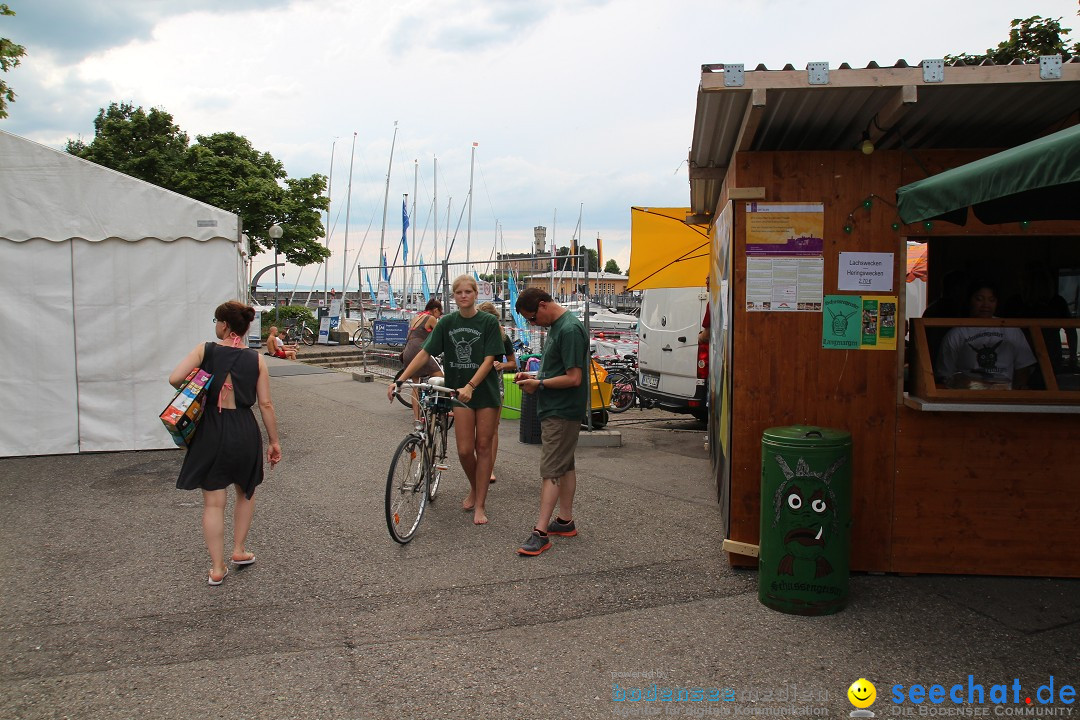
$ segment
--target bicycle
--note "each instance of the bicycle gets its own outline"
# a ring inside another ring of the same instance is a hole
[[[613,413],[621,413],[634,406],[637,401],[637,362],[635,356],[628,355],[624,357],[613,356],[603,357],[599,356],[595,359],[608,371],[607,380],[612,386],[612,395],[608,410]]]
[[[395,396],[399,403],[412,410],[412,396],[399,393],[395,393]],[[398,369],[393,378],[393,382],[396,382],[400,380],[407,381],[407,379],[403,380],[401,376],[405,369],[403,365],[402,367]],[[435,357],[434,359],[441,371],[442,365],[440,361],[440,357]]]
[[[608,373],[607,380],[612,386],[611,400],[608,408],[611,413],[621,413],[634,406],[637,399],[636,374],[631,374],[627,371],[615,370]]]
[[[361,326],[353,333],[351,340],[352,344],[361,349],[367,349],[373,342],[373,334],[371,328],[366,326]]]
[[[306,325],[306,321],[301,321],[298,326],[296,323],[288,325],[284,328],[284,337],[283,339],[286,344],[297,344],[302,341],[306,345],[311,346],[315,344],[316,340],[316,333]]]
[[[392,540],[405,545],[413,538],[429,501],[434,501],[444,472],[449,468],[447,461],[447,443],[451,409],[456,402],[456,390],[444,386],[442,377],[434,377],[423,383],[405,382],[394,391],[397,396],[403,388],[420,390],[421,419],[397,447],[388,471],[384,506],[387,525]]]

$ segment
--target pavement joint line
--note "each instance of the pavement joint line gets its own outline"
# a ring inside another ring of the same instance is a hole
[[[666,568],[691,563],[699,563],[702,558],[694,557],[680,558],[569,574],[557,572],[549,575],[527,577],[521,576],[495,582],[485,582],[446,586],[413,593],[414,598],[430,597],[458,592],[500,588],[517,584],[543,584],[558,578],[566,578],[568,582],[588,582],[588,578],[596,578],[628,572],[639,572],[662,566]],[[121,624],[133,621],[158,621],[188,617],[229,616],[244,612],[254,612],[284,608],[297,603],[291,601],[280,603],[263,603],[248,605],[235,605],[220,609],[199,608],[188,611],[120,616],[110,615],[108,619],[94,619],[39,623],[10,624],[0,627],[0,633],[37,628],[55,628],[59,629],[102,624]],[[357,594],[335,597],[326,597],[320,601],[304,604],[319,609],[340,608],[343,603],[353,602],[374,605],[385,604],[378,601],[396,601],[401,595],[396,590],[367,595]],[[739,591],[734,593],[712,594],[704,597],[728,597],[745,592]],[[661,603],[651,607],[664,607],[688,601],[679,601],[672,603]],[[739,578],[738,573],[726,577]],[[952,601],[947,596],[941,596],[943,600]]]

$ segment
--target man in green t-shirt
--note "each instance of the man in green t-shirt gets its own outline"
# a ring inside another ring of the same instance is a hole
[[[580,320],[554,300],[549,294],[538,288],[526,288],[514,306],[530,323],[549,328],[539,371],[535,378],[529,373],[517,373],[515,380],[525,393],[537,393],[538,415],[541,421],[542,454],[540,467],[541,481],[541,499],[538,520],[530,536],[517,551],[522,556],[536,556],[550,548],[550,535],[569,537],[577,535],[572,506],[576,489],[575,452],[582,422],[589,404],[589,388],[584,379],[588,349],[586,332]],[[557,502],[560,514],[551,519]]]

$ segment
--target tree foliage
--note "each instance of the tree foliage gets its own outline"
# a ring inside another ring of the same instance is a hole
[[[588,267],[588,272],[593,273],[597,272],[599,267],[599,261],[597,251],[590,248],[583,248],[586,252],[586,260]],[[559,259],[557,267],[558,271],[583,270],[580,266],[580,258],[574,259]],[[557,256],[565,256],[570,255],[570,248],[565,246],[560,246],[556,252]]]
[[[1026,19],[1012,19],[1008,41],[1000,42],[996,48],[988,48],[984,54],[975,54],[961,53],[957,55],[946,55],[945,60],[949,63],[959,61],[969,65],[975,65],[989,59],[996,64],[1007,64],[1015,59],[1025,62],[1038,62],[1039,56],[1061,54],[1064,61],[1080,53],[1080,42],[1074,42],[1070,47],[1066,35],[1071,32],[1070,28],[1061,28],[1061,18],[1056,19],[1034,16]]]
[[[80,140],[68,140],[66,151],[82,158],[175,191],[175,174],[182,167],[188,147],[189,138],[174,122],[170,113],[155,108],[147,112],[128,103],[119,104],[113,103],[106,109],[100,109],[94,121],[95,137],[89,145]]]
[[[7,72],[20,64],[22,57],[26,55],[25,47],[18,45],[8,38],[0,37],[0,71]],[[15,100],[16,94],[4,80],[0,79],[0,119],[8,117],[7,106]],[[10,9],[8,5],[0,3],[0,17],[7,16],[14,16],[16,13]]]
[[[254,252],[274,249],[274,242],[268,235],[268,228],[277,222],[284,230],[277,247],[289,263],[299,266],[320,262],[330,254],[319,240],[324,233],[319,211],[327,208],[326,177],[318,173],[306,178],[288,178],[284,166],[270,154],[256,150],[246,138],[230,131],[197,136],[194,144],[189,144],[189,138],[173,121],[172,115],[161,109],[144,110],[126,103],[114,103],[100,111],[94,123],[95,136],[92,142],[68,141],[67,149],[70,153],[239,215]]]
[[[617,262],[613,259],[610,259],[605,263],[604,272],[615,274],[621,274],[621,271]]]

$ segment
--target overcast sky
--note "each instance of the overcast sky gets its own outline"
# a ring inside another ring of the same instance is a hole
[[[348,242],[350,261],[362,246],[361,263],[377,263],[386,176],[395,121],[399,123],[391,177],[386,243],[391,258],[401,233],[401,194],[413,195],[415,160],[420,164],[415,224],[426,261],[432,257],[433,160],[438,159],[439,246],[443,248],[449,202],[452,235],[468,193],[472,142],[476,149],[470,256],[475,260],[490,256],[501,224],[501,251],[527,251],[535,225],[546,225],[559,245],[568,245],[581,211],[583,242],[602,236],[605,259],[614,257],[625,272],[630,256],[630,206],[688,206],[687,157],[702,63],[805,67],[812,60],[860,67],[983,51],[1006,38],[1013,17],[1058,17],[1080,37],[1076,0],[976,0],[947,3],[925,0],[896,3],[787,0],[609,0],[146,0],[5,0],[17,16],[0,18],[0,35],[27,47],[23,64],[4,77],[18,95],[0,128],[60,149],[69,138],[92,139],[95,113],[113,101],[163,108],[189,136],[233,130],[282,161],[291,177],[332,173],[330,286],[341,287],[346,206],[350,215]],[[467,214],[457,232],[453,260],[465,259]],[[282,281],[312,283],[315,271],[289,268]],[[353,132],[356,136],[351,203],[346,196]]]

